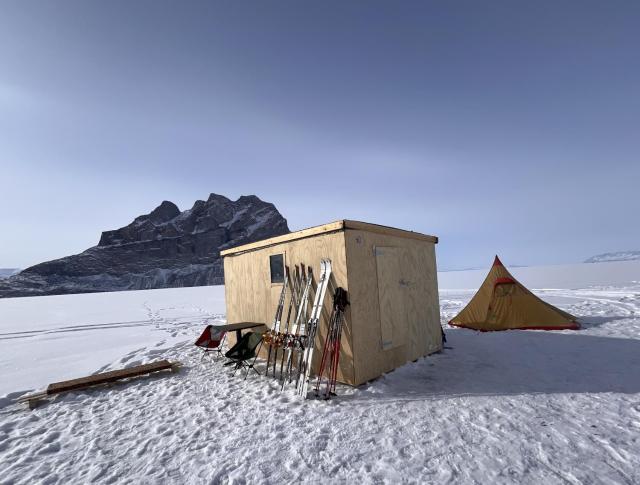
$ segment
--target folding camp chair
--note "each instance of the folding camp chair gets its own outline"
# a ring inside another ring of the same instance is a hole
[[[240,368],[246,368],[248,376],[249,369],[253,369],[258,374],[260,373],[254,368],[252,360],[256,354],[256,349],[262,340],[262,334],[258,332],[248,332],[240,338],[240,339],[224,356],[230,360],[223,365],[226,366],[234,366],[233,376]]]
[[[211,352],[215,352],[218,354],[216,357],[222,354],[223,345],[226,339],[226,331],[217,329],[212,325],[208,325],[203,332],[193,345],[203,349],[203,353],[201,358],[201,362],[205,356]]]

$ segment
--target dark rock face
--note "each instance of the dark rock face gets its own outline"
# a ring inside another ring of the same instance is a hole
[[[0,281],[0,297],[146,289],[156,288],[198,286],[224,283],[222,261],[219,255],[220,250],[290,232],[286,221],[273,204],[261,201],[257,196],[242,196],[236,202],[212,193],[206,201],[198,200],[191,209],[181,212],[175,204],[165,201],[148,215],[139,216],[130,224],[119,229],[103,232],[98,245],[79,254],[39,264],[26,269],[14,276]]]

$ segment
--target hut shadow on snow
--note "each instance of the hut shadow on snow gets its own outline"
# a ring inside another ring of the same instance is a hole
[[[364,386],[362,390],[367,397],[384,399],[395,398],[406,400],[427,400],[440,397],[516,395],[543,393],[640,393],[640,340],[635,339],[585,335],[579,331],[562,333],[542,331],[509,331],[484,333],[463,329],[447,330],[447,348],[443,352],[406,365]],[[363,394],[357,393],[353,399],[363,398]]]

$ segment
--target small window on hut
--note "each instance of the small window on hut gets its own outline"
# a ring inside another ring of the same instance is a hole
[[[278,254],[270,256],[270,267],[271,283],[284,283],[284,263],[283,254]]]

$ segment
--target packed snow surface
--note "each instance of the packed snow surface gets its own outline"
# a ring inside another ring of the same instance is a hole
[[[43,387],[50,382],[69,379],[93,373],[133,351],[143,348],[167,347],[190,338],[207,321],[224,320],[224,286],[171,289],[31,297],[0,299],[0,396],[9,392]]]
[[[579,331],[514,331],[486,333],[450,328],[445,324],[474,295],[472,290],[441,290],[441,316],[448,340],[444,351],[407,365],[357,389],[342,386],[332,401],[302,400],[291,391],[280,392],[278,382],[255,375],[233,377],[221,361],[203,360],[192,344],[206,323],[224,320],[224,290],[220,287],[209,287],[0,300],[0,395],[0,483],[257,483],[316,482],[369,483],[640,483],[640,284],[621,270],[619,281],[564,287],[552,283],[535,292],[542,298],[580,317],[584,328]],[[12,401],[27,390],[43,388],[48,382],[160,359],[180,360],[185,367],[179,372],[63,395],[30,412]],[[517,275],[527,285],[526,276]]]

